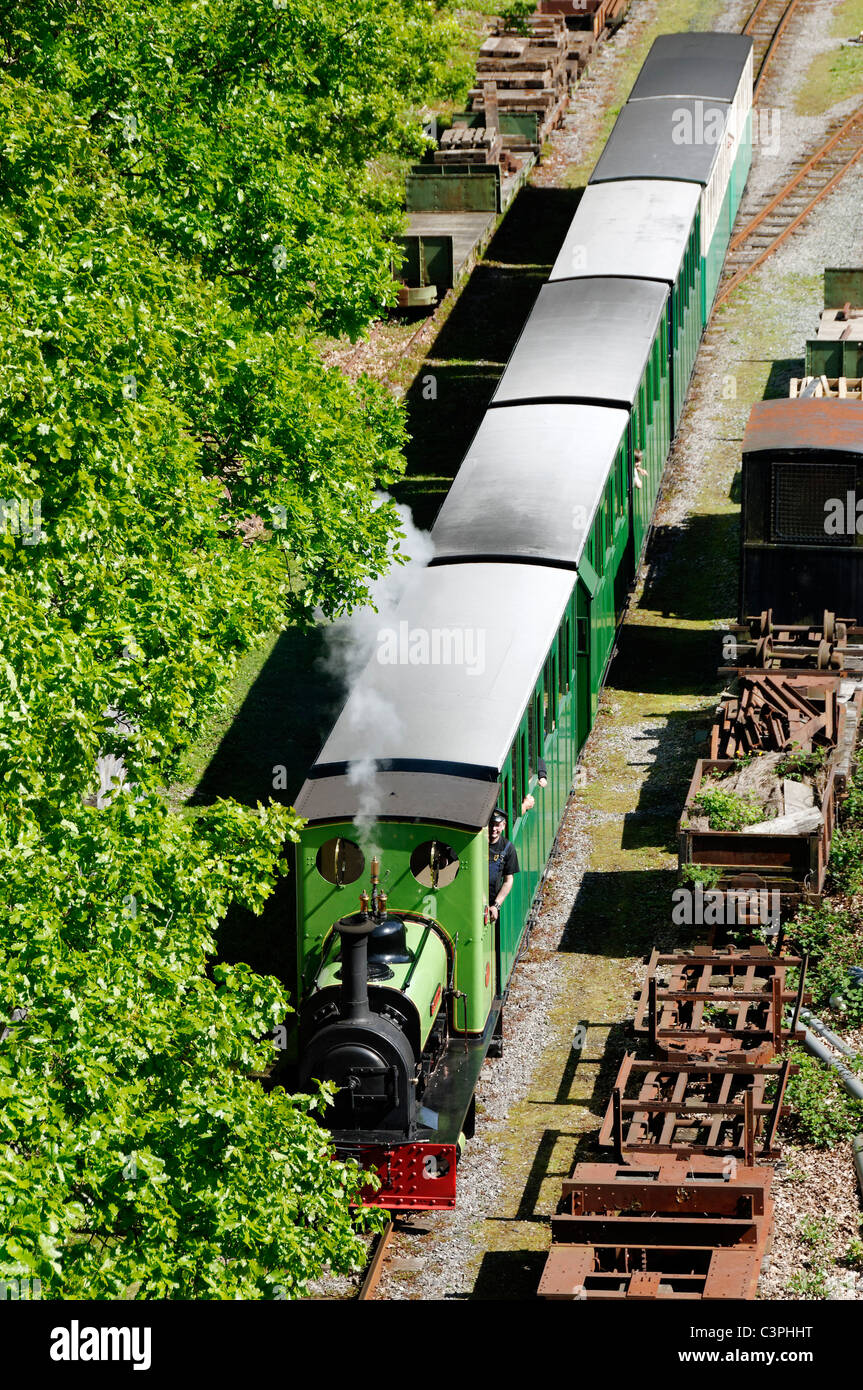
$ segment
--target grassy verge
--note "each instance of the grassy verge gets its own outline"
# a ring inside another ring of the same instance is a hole
[[[838,47],[815,57],[796,96],[795,109],[800,115],[821,115],[833,105],[863,91],[863,45]],[[830,28],[830,35],[838,40],[857,36],[863,29],[863,0],[845,0],[835,11]]]
[[[799,950],[809,955],[810,966],[806,981],[813,1013],[837,1034],[863,1035],[863,753],[859,754],[850,789],[841,808],[831,847],[829,892],[818,906],[802,908],[787,934]],[[837,1075],[807,1055],[799,1075],[792,1081],[790,1099],[797,1112],[791,1125],[812,1146],[823,1149],[863,1131],[863,1104],[848,1097]],[[863,1056],[858,1064],[850,1063],[851,1070],[863,1070]]]

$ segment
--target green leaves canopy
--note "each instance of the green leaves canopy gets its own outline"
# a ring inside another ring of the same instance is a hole
[[[272,886],[272,866],[291,818],[279,807],[252,817],[224,803],[193,823],[170,815],[159,799],[121,799],[105,812],[83,809],[41,840],[34,833],[0,849],[3,892],[3,995],[26,1013],[10,1025],[0,1049],[0,1264],[7,1275],[39,1276],[45,1297],[290,1298],[326,1260],[345,1271],[358,1256],[348,1200],[358,1191],[355,1170],[330,1161],[326,1135],[308,1114],[315,1100],[262,1089],[250,1076],[273,1058],[272,1030],[285,1017],[286,999],[281,987],[241,966],[205,969],[218,919],[246,883],[248,906],[259,906]]]
[[[401,473],[404,426],[399,406],[370,380],[353,383],[321,361],[320,335],[358,335],[394,294],[391,265],[399,219],[399,164],[422,144],[409,108],[443,80],[453,27],[442,6],[418,0],[33,1],[0,7],[0,684],[0,1029],[2,1272],[39,1275],[50,1297],[263,1297],[298,1293],[326,1262],[345,1270],[361,1253],[349,1208],[359,1175],[332,1161],[307,1099],[265,1090],[250,1076],[272,1059],[271,1031],[289,1007],[281,983],[213,963],[215,926],[233,902],[260,909],[282,870],[281,847],[298,823],[287,809],[220,805],[195,821],[170,812],[162,792],[202,718],[220,705],[239,656],[275,627],[350,610],[386,565],[398,522],[379,492]],[[98,812],[92,805],[98,755],[122,756],[130,786]]]

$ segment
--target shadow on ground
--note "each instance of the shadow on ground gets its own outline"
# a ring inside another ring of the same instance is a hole
[[[430,528],[489,404],[506,363],[559,250],[581,195],[579,190],[525,188],[491,243],[484,261],[474,272],[429,350],[428,358],[406,394],[409,442],[405,477],[392,489],[398,500],[410,506],[417,526]]]
[[[323,627],[309,630],[290,629],[280,635],[266,663],[249,690],[238,713],[205,770],[189,801],[193,805],[208,805],[220,797],[231,797],[250,807],[271,799],[288,805],[292,804],[344,699],[344,686],[326,666],[326,641]]]
[[[641,604],[641,608],[686,621],[708,621],[735,614],[737,610],[737,578],[739,547],[739,516],[735,513],[691,515],[683,525],[655,526],[648,554],[649,569]]]

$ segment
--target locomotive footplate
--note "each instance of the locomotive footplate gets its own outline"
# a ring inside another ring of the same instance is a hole
[[[462,1133],[468,1138],[472,1137],[473,1099],[481,1069],[495,1035],[503,1001],[499,996],[493,1002],[482,1036],[451,1037],[445,1055],[430,1078],[421,1102],[419,1138],[455,1145]]]
[[[353,1158],[365,1168],[376,1170],[382,1185],[376,1192],[365,1191],[362,1203],[392,1210],[424,1210],[454,1208],[456,1203],[456,1164],[460,1137],[470,1138],[473,1134],[474,1094],[480,1071],[496,1031],[503,1001],[499,997],[494,1001],[482,1036],[451,1037],[447,1051],[432,1076],[422,1098],[416,1139],[395,1143],[379,1132],[358,1143],[345,1131],[333,1133],[338,1158]]]

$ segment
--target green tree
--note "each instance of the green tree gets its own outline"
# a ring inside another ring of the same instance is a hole
[[[233,903],[259,910],[283,868],[282,845],[298,824],[288,810],[220,804],[197,819],[169,812],[164,794],[179,756],[208,712],[219,707],[239,656],[280,624],[340,614],[363,600],[398,538],[395,511],[379,494],[402,470],[403,415],[388,393],[365,379],[353,384],[321,361],[321,334],[359,334],[394,294],[391,269],[400,193],[398,170],[421,142],[409,108],[444,78],[453,18],[425,0],[215,0],[209,4],[101,0],[33,0],[0,7],[0,687],[0,1188],[3,1270],[41,1277],[47,1294],[62,1297],[262,1297],[297,1294],[327,1262],[344,1271],[359,1258],[356,1168],[334,1162],[311,1100],[258,1084],[289,1002],[280,982],[215,962],[215,927]],[[94,808],[99,754],[122,758],[127,786]]]
[[[0,1052],[0,1188],[3,1204],[0,1263],[5,1273],[40,1277],[46,1298],[262,1298],[294,1295],[327,1263],[345,1272],[363,1258],[348,1202],[359,1191],[357,1169],[330,1161],[326,1135],[309,1114],[316,1099],[264,1091],[251,1075],[273,1060],[273,1031],[285,1018],[287,1003],[281,987],[241,966],[208,966],[216,923],[233,900],[258,910],[270,890],[284,835],[293,827],[284,807],[255,814],[223,803],[193,822],[170,815],[160,798],[119,797],[106,812],[85,808],[40,838],[30,829],[0,847],[2,906],[0,997],[15,1004],[15,1019],[7,1006]]]
[[[129,191],[135,224],[213,277],[227,279],[235,307],[249,307],[268,327],[302,318],[331,333],[359,333],[395,295],[390,266],[403,188],[384,171],[393,158],[415,156],[424,148],[419,123],[411,117],[411,104],[446,81],[447,57],[458,30],[445,5],[411,0],[213,0],[208,5],[160,0],[30,0],[26,6],[3,4],[9,73],[33,78],[44,91],[69,94],[97,143]]]

